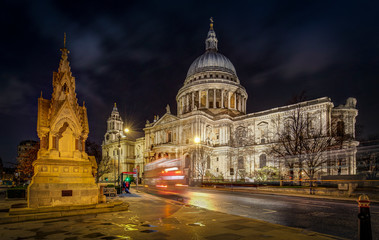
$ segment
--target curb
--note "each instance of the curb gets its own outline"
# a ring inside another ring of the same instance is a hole
[[[201,189],[209,189],[223,191],[239,192],[254,193],[260,194],[281,195],[286,196],[301,197],[305,198],[326,199],[333,200],[348,201],[357,202],[358,198],[337,197],[324,195],[310,195],[294,193],[294,194],[290,193],[278,192],[267,190],[259,190],[261,189],[256,190],[248,189],[228,188],[222,188],[202,187],[198,187]],[[374,203],[379,204],[379,200],[370,200],[370,203]]]

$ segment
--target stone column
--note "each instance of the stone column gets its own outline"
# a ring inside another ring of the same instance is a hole
[[[225,90],[221,89],[221,108],[224,108],[224,91]]]
[[[194,92],[191,92],[192,104],[192,110],[193,110],[195,105],[194,96]]]
[[[201,107],[201,92],[199,89],[198,94],[198,101],[199,99],[198,109],[202,108]]]
[[[242,95],[239,95],[239,111],[242,112],[243,112],[242,105]]]
[[[207,88],[206,93],[206,106],[204,107],[209,108],[209,93],[208,95],[209,91]]]
[[[216,89],[214,89],[214,99],[213,108],[216,108]]]
[[[189,100],[189,94],[186,94],[186,110],[187,112],[190,111]]]
[[[230,109],[231,107],[230,108],[231,104],[231,95],[229,91],[228,91],[227,95],[228,99],[228,104],[227,108]]]

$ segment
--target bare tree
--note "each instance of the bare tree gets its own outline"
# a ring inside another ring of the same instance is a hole
[[[98,183],[100,178],[105,174],[109,173],[111,172],[113,168],[112,159],[108,156],[102,156],[102,150],[100,145],[96,143],[89,140],[87,140],[86,143],[85,147],[86,153],[90,156],[94,156],[96,160],[97,165],[97,169],[95,177],[96,177],[96,182]]]
[[[302,172],[306,175],[310,181],[311,193],[312,191],[313,181],[315,178],[316,174],[328,160],[327,152],[335,142],[335,141],[331,135],[330,126],[324,126],[321,120],[312,119],[312,117],[301,104],[298,104],[295,109],[291,111],[290,115],[286,118],[283,125],[277,134],[276,143],[272,144],[269,150],[270,153],[283,161],[289,172],[290,179],[294,180],[294,168],[298,169],[299,180],[301,180]]]
[[[254,138],[253,134],[249,131],[248,127],[240,125],[242,126],[237,126],[234,130],[234,132],[232,128],[232,133],[230,139],[229,146],[232,148],[227,152],[227,157],[229,161],[230,168],[232,168],[235,175],[235,180],[241,179],[245,180],[247,176],[251,175],[251,164],[250,167],[250,173],[246,171],[247,161],[247,156],[251,156],[254,152],[254,148],[252,146],[254,143]]]
[[[98,164],[98,167],[96,175],[96,182],[99,182],[99,179],[106,174],[111,173],[113,169],[112,159],[108,156],[103,156],[101,160]]]
[[[202,182],[203,182],[205,175],[207,171],[210,167],[210,162],[212,155],[212,149],[206,146],[197,146],[197,147],[191,150],[193,158],[194,178],[200,177],[201,181]]]

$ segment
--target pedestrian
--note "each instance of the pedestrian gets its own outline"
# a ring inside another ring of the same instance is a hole
[[[126,184],[124,180],[122,183],[122,192],[126,192]]]
[[[125,181],[125,192],[130,194],[130,193],[129,189],[130,185],[129,181]]]

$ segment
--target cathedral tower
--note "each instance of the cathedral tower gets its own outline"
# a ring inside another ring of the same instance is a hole
[[[89,130],[86,107],[78,105],[75,90],[75,79],[72,74],[68,58],[69,52],[64,43],[64,47],[60,49],[62,53],[58,71],[53,73],[53,91],[51,100],[45,99],[41,96],[38,100],[38,111],[37,132],[40,139],[40,148],[37,159],[34,163],[34,175],[31,183],[28,189],[28,207],[54,206],[65,205],[73,205],[96,204],[98,201],[98,189],[93,174],[97,170],[96,161],[91,160],[85,152],[85,142],[88,136]]]
[[[107,131],[105,135],[105,144],[106,144],[111,141],[117,140],[118,136],[124,137],[123,122],[123,121],[118,111],[116,103],[114,103],[114,106],[110,116],[107,121]]]

